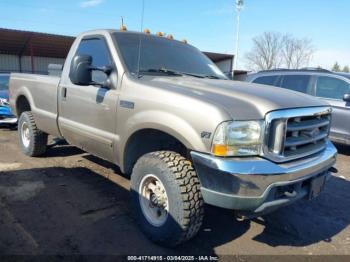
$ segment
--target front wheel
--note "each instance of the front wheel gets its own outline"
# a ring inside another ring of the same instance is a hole
[[[18,132],[19,140],[22,152],[27,155],[32,157],[36,156],[40,156],[46,152],[48,138],[47,134],[38,129],[35,123],[33,113],[29,112],[23,112],[20,117],[18,123]]]
[[[204,214],[203,207],[203,201],[200,190],[200,185],[199,180],[190,162],[180,155],[176,153],[167,151],[160,151],[147,154],[141,157],[135,165],[131,178],[131,191],[133,210],[137,221],[145,235],[153,241],[165,246],[175,246],[190,239],[197,234],[201,226]]]

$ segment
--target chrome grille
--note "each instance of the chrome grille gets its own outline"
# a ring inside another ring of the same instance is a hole
[[[269,113],[266,118],[266,139],[264,147],[264,155],[276,162],[280,162],[287,161],[307,156],[319,152],[325,148],[330,126],[331,118],[331,108],[327,107],[315,107],[313,108],[309,108],[295,109],[276,111]]]

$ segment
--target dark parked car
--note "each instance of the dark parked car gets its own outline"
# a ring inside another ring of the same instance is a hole
[[[249,76],[247,81],[260,84],[271,85],[296,91],[315,96],[329,103],[333,107],[332,124],[330,136],[333,141],[344,144],[350,145],[350,73],[339,73],[321,69],[312,69],[290,70],[278,69],[280,70],[275,70],[261,71],[255,74]]]
[[[12,113],[8,103],[9,96],[8,89],[9,83],[9,79],[10,75],[8,74],[0,74],[0,125],[9,124],[16,124],[17,122],[17,118]]]

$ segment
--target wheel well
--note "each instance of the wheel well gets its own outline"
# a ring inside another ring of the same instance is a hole
[[[185,157],[188,157],[188,151],[186,147],[179,140],[172,136],[164,132],[158,130],[152,129],[146,129],[135,132],[129,139],[126,145],[126,149],[124,155],[124,174],[131,174],[133,166],[140,157],[145,154],[156,151],[165,150],[173,151],[178,153]]]
[[[26,97],[22,95],[23,96],[19,96],[16,103],[16,108],[17,116],[20,117],[23,112],[27,111],[31,111],[30,103],[29,102]]]

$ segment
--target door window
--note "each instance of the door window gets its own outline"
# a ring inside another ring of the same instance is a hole
[[[83,39],[80,44],[77,50],[76,55],[90,55],[92,58],[92,66],[97,67],[109,66],[112,65],[112,60],[107,46],[104,40],[99,38],[94,38],[92,39]],[[107,78],[106,74],[100,71],[92,71],[92,80],[96,82],[102,82],[106,80]]]
[[[281,87],[295,91],[301,92],[304,93],[308,93],[309,86],[311,77],[307,75],[285,75],[282,82]]]
[[[333,99],[337,99],[342,100],[344,95],[345,94],[350,93],[350,87],[349,83],[337,78],[325,76],[321,76],[317,78],[316,92],[316,96],[321,97]]]
[[[278,76],[264,76],[256,78],[253,82],[254,83],[269,85],[276,85],[277,80]]]

